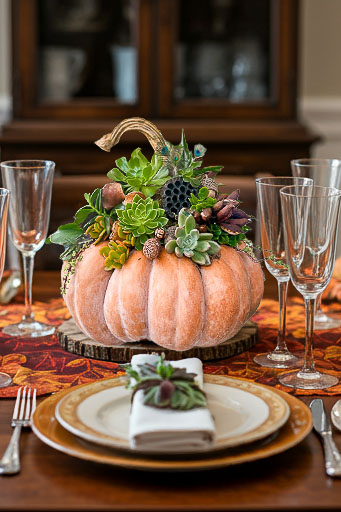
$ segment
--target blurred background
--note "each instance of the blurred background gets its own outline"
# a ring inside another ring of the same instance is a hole
[[[92,143],[126,117],[143,116],[155,122],[169,141],[177,143],[184,127],[189,144],[202,143],[208,148],[205,165],[223,164],[224,169],[220,179],[226,190],[241,188],[245,211],[256,214],[255,175],[290,175],[290,159],[312,156],[340,157],[341,129],[340,0],[128,0],[0,0],[0,136],[1,160],[30,158],[51,159],[57,163],[51,214],[51,232],[64,222],[70,221],[75,210],[83,204],[83,194],[107,182],[106,174],[113,166],[116,158],[130,153],[133,148],[140,146],[149,157],[152,150],[143,136],[136,132],[128,132],[110,154],[102,151]],[[56,247],[47,246],[37,254],[37,266],[46,269],[60,267]]]

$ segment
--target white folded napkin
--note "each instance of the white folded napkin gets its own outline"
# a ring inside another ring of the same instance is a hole
[[[140,390],[135,393],[131,409],[129,425],[129,432],[130,446],[137,450],[161,452],[178,452],[209,448],[215,443],[215,427],[212,417],[208,408],[201,407],[185,411],[181,411],[169,409],[160,409],[144,404],[144,391]],[[202,362],[195,357],[181,360],[169,362],[175,367],[186,368],[187,372],[197,374],[196,380],[200,388],[203,389],[203,375]],[[158,360],[158,355],[140,354],[132,357],[131,363],[133,370],[139,371],[139,365],[147,363],[153,364]]]

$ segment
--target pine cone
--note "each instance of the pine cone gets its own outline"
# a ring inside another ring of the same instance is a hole
[[[218,186],[214,179],[207,176],[207,174],[203,174],[201,181],[202,185],[205,187],[209,190],[213,190],[217,195],[218,192]]]
[[[160,241],[156,238],[149,238],[145,243],[143,247],[143,253],[145,257],[149,260],[152,260],[156,259],[159,255],[161,251],[161,245]]]
[[[173,240],[177,239],[176,238],[175,232],[176,232],[178,226],[170,226],[166,231],[166,233],[164,241],[165,245],[166,245],[168,241]]]

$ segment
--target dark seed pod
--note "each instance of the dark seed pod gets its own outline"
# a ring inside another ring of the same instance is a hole
[[[103,207],[106,209],[111,209],[123,202],[125,198],[121,184],[115,182],[112,183],[108,183],[103,187],[101,191],[102,201]]]
[[[164,228],[157,228],[154,233],[156,238],[161,240],[162,239],[165,237],[166,231]]]
[[[165,210],[166,216],[170,219],[174,219],[182,208],[189,208],[190,206],[189,198],[191,193],[194,193],[198,190],[189,183],[184,181],[180,176],[176,176],[164,184],[161,190],[161,207]]]
[[[209,221],[212,216],[212,208],[204,208],[201,213],[201,217],[202,219],[205,223]]]
[[[202,218],[200,212],[194,211],[192,214],[196,222],[196,223],[200,223],[202,222]]]

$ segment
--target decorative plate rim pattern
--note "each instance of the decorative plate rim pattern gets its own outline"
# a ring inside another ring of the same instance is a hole
[[[255,428],[244,433],[220,440],[214,446],[204,450],[188,451],[188,453],[205,453],[238,446],[244,444],[254,442],[264,438],[272,434],[282,427],[287,420],[290,413],[288,403],[270,389],[262,387],[255,383],[224,376],[204,375],[204,382],[239,389],[259,398],[267,404],[269,413],[265,421]],[[67,394],[57,405],[55,414],[58,420],[64,428],[73,434],[87,441],[113,448],[123,450],[135,453],[129,446],[129,440],[126,441],[112,435],[107,435],[92,428],[84,423],[79,417],[77,413],[78,406],[87,398],[102,391],[119,386],[123,386],[125,382],[123,378],[115,378],[104,381],[99,381],[89,384],[83,388],[76,389]]]
[[[127,452],[110,449],[88,443],[79,439],[62,427],[55,418],[55,407],[59,400],[70,392],[69,388],[51,396],[39,404],[33,417],[32,430],[44,443],[57,450],[74,457],[94,462],[133,469],[156,471],[187,471],[213,469],[253,461],[271,456],[285,451],[301,442],[310,432],[312,428],[312,417],[309,409],[305,404],[295,397],[277,389],[272,390],[289,404],[290,412],[289,421],[278,431],[278,435],[267,443],[261,443],[236,450],[215,451],[211,455],[207,454],[193,458],[187,456],[183,458],[166,457],[154,458],[145,456],[136,452],[131,455]],[[223,376],[209,376],[223,378]]]

